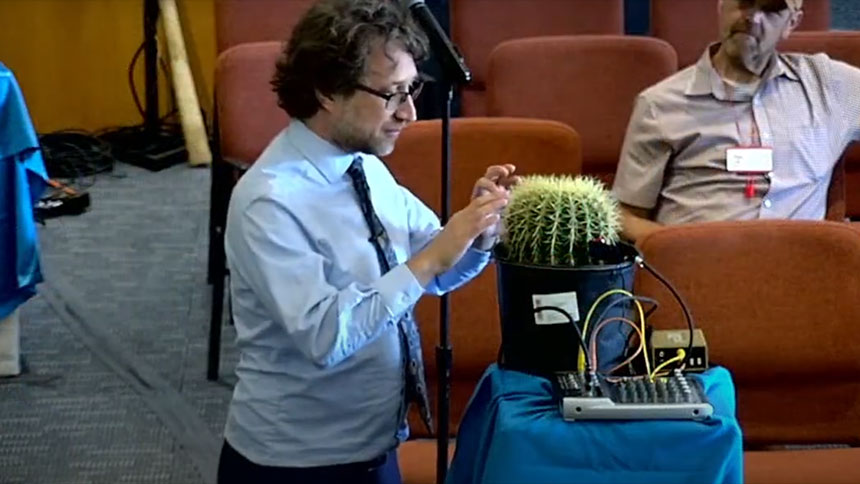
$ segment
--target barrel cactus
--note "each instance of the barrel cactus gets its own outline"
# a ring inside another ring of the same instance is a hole
[[[595,242],[613,245],[619,241],[620,218],[617,201],[610,195],[601,182],[588,177],[552,176],[526,176],[512,192],[510,202],[502,214],[503,227],[502,242],[499,254],[506,260],[519,263],[548,266],[582,266],[597,263],[590,256],[590,246]]]

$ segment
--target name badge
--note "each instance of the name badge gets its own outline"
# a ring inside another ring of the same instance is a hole
[[[773,171],[773,148],[761,147],[730,148],[726,150],[726,164],[727,170],[731,172],[754,173],[767,173]]]

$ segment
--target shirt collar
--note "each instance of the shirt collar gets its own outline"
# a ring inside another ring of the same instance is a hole
[[[287,134],[289,140],[293,145],[310,163],[314,165],[330,184],[342,179],[348,168],[357,156],[363,153],[348,153],[316,134],[303,122],[297,119],[292,119]]]
[[[693,75],[686,87],[685,94],[689,96],[712,95],[721,101],[730,100],[725,88],[727,86],[713,66],[711,59],[712,55],[720,46],[719,42],[709,45],[693,68]],[[781,55],[777,54],[773,63],[767,69],[760,85],[783,75],[792,80],[798,81],[799,77],[783,60]],[[739,93],[741,98],[735,97],[736,101],[750,100],[753,93]]]

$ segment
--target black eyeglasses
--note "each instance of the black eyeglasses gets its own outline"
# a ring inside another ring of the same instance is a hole
[[[361,84],[356,84],[355,88],[373,95],[385,100],[385,108],[389,111],[395,111],[398,107],[407,102],[410,97],[414,100],[418,98],[424,85],[424,81],[415,81],[408,87],[406,91],[398,91],[390,93],[386,93]]]
[[[778,13],[789,8],[788,3],[784,0],[735,0],[740,8],[748,9],[755,8],[765,13]]]

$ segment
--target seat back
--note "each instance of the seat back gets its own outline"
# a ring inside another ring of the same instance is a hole
[[[719,0],[651,0],[651,34],[669,42],[678,52],[679,64],[682,68],[695,63],[703,53],[708,44],[719,40],[718,7]],[[804,18],[799,26],[799,30],[826,30],[830,28],[830,0],[804,0]]]
[[[451,33],[454,41],[461,50],[473,74],[474,82],[462,92],[462,115],[467,116],[483,116],[486,112],[485,87],[490,53],[501,42],[512,39],[536,36],[582,34],[622,34],[624,30],[624,17],[623,0],[451,0]]]
[[[222,52],[233,46],[245,43],[267,41],[283,41],[287,40],[293,28],[301,17],[316,0],[214,0],[215,18],[216,42],[218,52]]]
[[[675,52],[669,44],[659,39],[629,36],[562,36],[512,40],[499,45],[491,54],[488,78],[488,111],[491,116],[507,116],[549,119],[567,123],[580,134],[583,145],[583,173],[601,176],[607,183],[615,173],[624,136],[636,96],[644,89],[674,73],[677,67]]]
[[[797,52],[811,54],[824,52],[832,58],[860,68],[860,31],[811,31],[807,32],[796,32],[779,44],[779,50],[783,52]],[[843,159],[844,165],[845,207],[845,211],[848,217],[860,217],[860,144],[855,143],[846,150]]]
[[[451,196],[453,212],[468,204],[475,183],[489,165],[511,163],[516,165],[519,173],[579,173],[581,154],[579,139],[575,131],[563,124],[551,121],[497,118],[462,118],[452,120]],[[501,340],[494,268],[490,266],[477,278],[450,295],[450,333],[453,349],[453,359],[450,428],[454,435],[474,387],[489,364],[496,361]],[[417,187],[413,191],[438,213],[441,205],[441,121],[420,121],[412,124],[403,132],[394,152],[384,160],[400,183],[409,187]],[[435,409],[436,375],[435,348],[439,340],[439,303],[437,298],[424,297],[417,307],[417,318],[421,327],[425,362],[431,399]],[[413,414],[410,418],[414,437],[428,436]]]
[[[857,326],[856,303],[860,286],[860,232],[846,223],[799,221],[746,221],[671,226],[646,236],[639,244],[644,258],[672,284],[686,301],[698,327],[704,330],[712,363],[723,365],[732,371],[737,390],[738,414],[748,445],[837,443],[860,444],[860,346],[853,336]],[[636,280],[636,293],[655,298],[662,304],[650,320],[658,328],[682,328],[686,325],[676,302],[662,285],[642,270]]]
[[[275,65],[281,51],[281,43],[273,41],[237,45],[220,54],[216,63],[215,90],[220,156],[225,159],[250,164],[257,158],[275,135],[288,124],[289,116],[277,105],[277,96],[272,89],[271,82],[275,69]]]

